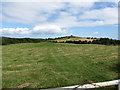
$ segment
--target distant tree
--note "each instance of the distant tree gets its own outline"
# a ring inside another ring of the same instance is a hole
[[[90,39],[90,37],[87,37],[87,39]]]
[[[86,43],[90,44],[93,42],[89,41]]]

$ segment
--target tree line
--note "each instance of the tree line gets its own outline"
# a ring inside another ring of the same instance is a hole
[[[115,40],[107,38],[98,38],[100,39],[95,39],[91,41],[85,41],[87,40],[83,41],[79,40],[80,41],[75,41],[71,40],[63,42],[61,43],[68,43],[81,44],[96,44],[109,45],[120,45],[120,40]],[[57,41],[52,41],[55,42],[57,43]]]
[[[70,35],[72,36],[67,36],[54,38],[48,38],[48,40],[54,40],[65,39],[66,38],[67,39],[72,38],[76,38],[76,36]]]
[[[37,43],[47,41],[46,39],[38,39],[24,38],[14,38],[4,37],[0,37],[1,41],[0,44],[3,45],[13,44],[18,43]]]
[[[1,41],[0,39],[1,42],[0,43],[2,45],[12,44],[19,43],[33,43],[46,42],[46,41],[49,42],[47,41],[52,42],[56,42],[56,43],[58,42],[54,40],[59,39],[60,39],[60,37],[58,38],[54,38],[40,39],[26,38],[14,38],[4,37],[0,37]],[[96,38],[95,40],[95,37],[93,41],[84,41],[78,40],[80,41],[76,41],[70,40],[72,41],[68,40],[70,41],[66,41],[63,43],[67,43],[82,44],[96,44],[111,45],[119,45],[120,44],[120,40],[115,40],[107,38]],[[70,38],[75,36],[68,36],[64,38]],[[61,38],[63,38],[62,36]]]
[[[43,42],[48,41],[46,42],[51,42],[51,40],[54,40],[66,38],[71,38],[76,36],[71,36],[73,35],[69,36],[62,37],[52,38],[40,39],[26,38],[16,38],[4,37],[0,37],[0,45],[5,45],[19,43],[36,43]]]

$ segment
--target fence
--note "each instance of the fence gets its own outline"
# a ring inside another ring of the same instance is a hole
[[[70,90],[70,89],[73,90],[77,89],[81,90],[82,89],[86,89],[99,88],[110,86],[118,85],[118,90],[120,90],[120,80],[114,80],[112,81],[104,82],[94,83],[81,85],[70,86],[66,87],[62,87],[62,89],[66,89],[66,88]]]

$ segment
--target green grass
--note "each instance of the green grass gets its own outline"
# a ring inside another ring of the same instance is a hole
[[[116,69],[115,71],[115,66],[118,62],[117,58],[118,54],[118,47],[116,46],[99,45],[87,44],[77,44],[57,43],[44,42],[42,43],[32,43],[14,44],[2,46],[3,52],[3,61],[3,88],[15,88],[23,84],[28,83],[37,83],[35,87],[36,88],[48,88],[73,85],[73,84],[84,83],[92,81],[99,82],[111,80],[119,78],[118,77],[118,73]],[[34,87],[32,86],[28,86],[32,88]]]

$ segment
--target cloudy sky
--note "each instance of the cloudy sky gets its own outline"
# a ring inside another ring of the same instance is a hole
[[[119,38],[118,37],[118,26],[117,28],[118,20],[118,4],[117,0],[113,2],[103,2],[100,0],[91,0],[91,2],[89,2],[81,0],[81,2],[71,2],[67,1],[61,2],[15,2],[1,2],[0,4],[2,8],[3,9],[0,9],[1,12],[0,17],[2,21],[2,25],[0,25],[0,33],[2,30],[2,36],[13,37],[22,37],[41,38],[56,37],[60,36],[73,35],[83,37],[107,37],[115,39]]]

